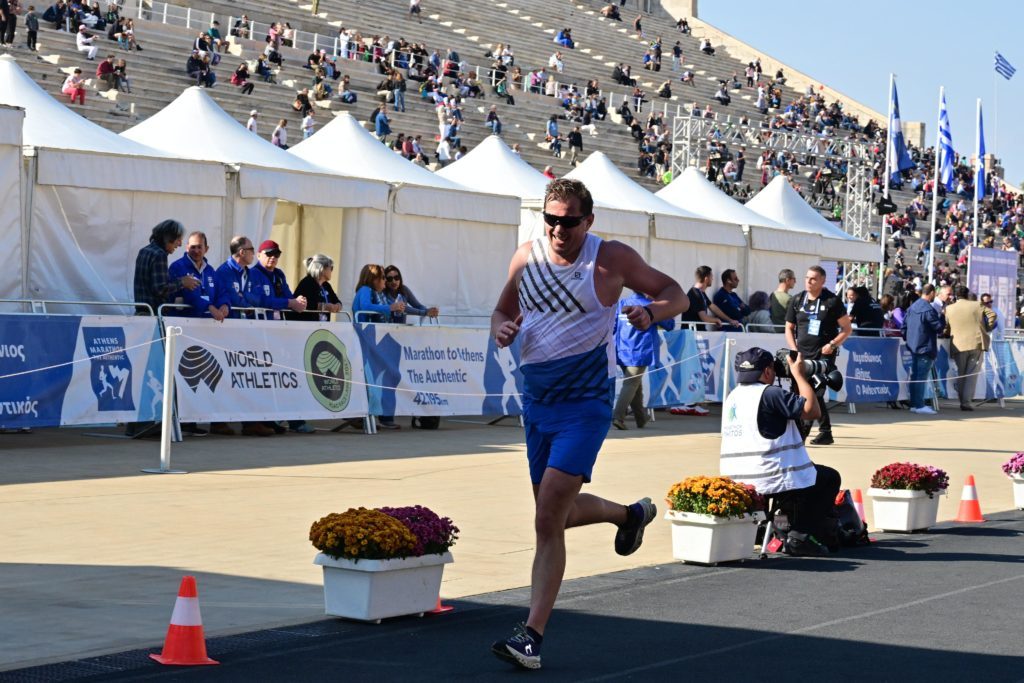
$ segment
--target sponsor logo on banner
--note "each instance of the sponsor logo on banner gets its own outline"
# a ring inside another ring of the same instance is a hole
[[[352,376],[351,365],[345,345],[331,331],[320,329],[310,335],[305,345],[304,358],[309,387],[313,395],[321,405],[333,412],[343,411],[349,404],[352,388],[351,380]]]
[[[191,389],[196,392],[200,384],[205,384],[211,393],[215,392],[217,387],[223,376],[223,369],[216,359],[213,353],[201,346],[194,345],[185,349],[179,362],[178,369],[179,374]]]
[[[125,333],[123,327],[82,327],[82,335],[86,352],[91,361],[90,381],[97,400],[97,410],[102,411],[134,411],[135,407],[132,396],[132,366],[125,349]]]
[[[256,391],[272,391],[280,389],[293,389],[299,386],[298,374],[294,371],[275,368],[273,354],[267,350],[239,349],[239,350],[223,352],[230,380],[231,389],[242,389]]]

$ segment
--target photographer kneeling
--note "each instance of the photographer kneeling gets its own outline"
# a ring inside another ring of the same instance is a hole
[[[791,527],[784,544],[784,551],[792,555],[815,556],[829,553],[820,539],[834,545],[835,518],[833,512],[841,481],[839,473],[831,468],[814,464],[810,459],[797,426],[797,419],[812,420],[820,417],[820,406],[814,390],[804,374],[804,362],[800,353],[790,353],[786,358],[789,372],[799,391],[798,395],[773,384],[778,374],[775,365],[778,361],[766,350],[755,347],[736,355],[735,364],[738,385],[728,396],[723,406],[720,474],[754,487],[760,494],[776,498],[778,508],[788,516]]]

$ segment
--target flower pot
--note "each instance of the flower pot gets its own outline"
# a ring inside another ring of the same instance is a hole
[[[908,532],[924,530],[934,525],[937,520],[939,497],[946,494],[945,489],[930,496],[922,491],[868,488],[868,496],[872,499],[874,527],[879,530]]]
[[[1010,476],[1013,488],[1014,504],[1015,508],[1024,510],[1024,473],[1016,473]]]
[[[673,556],[677,559],[691,563],[709,564],[746,559],[753,553],[758,523],[765,518],[764,513],[758,512],[748,514],[741,518],[717,516],[668,510],[664,518],[672,523]]]
[[[323,567],[325,608],[326,614],[364,621],[373,621],[379,623],[380,619],[413,614],[421,614],[436,607],[444,566],[454,560],[449,552],[441,555],[434,554],[402,559],[372,560],[361,559],[357,562],[349,559],[336,559],[320,552],[313,562]]]

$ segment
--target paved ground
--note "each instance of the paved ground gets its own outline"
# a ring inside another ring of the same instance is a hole
[[[252,439],[213,437],[190,439],[174,449],[173,464],[192,472],[182,476],[140,475],[138,468],[158,464],[157,444],[86,438],[79,429],[0,437],[0,549],[0,671],[160,645],[182,574],[197,575],[206,631],[212,638],[322,620],[321,580],[306,536],[312,520],[351,506],[426,504],[456,520],[463,532],[441,590],[446,599],[474,596],[435,628],[456,630],[437,641],[436,666],[466,658],[450,675],[485,676],[494,672],[478,644],[464,649],[461,640],[488,640],[520,617],[525,594],[513,591],[527,582],[532,548],[531,510],[520,430],[513,426],[485,427],[446,420],[440,432],[405,431],[377,435],[329,434]],[[654,524],[641,551],[626,560],[611,552],[611,527],[572,531],[567,578],[596,577],[574,584],[572,601],[562,603],[546,667],[576,678],[684,657],[959,590],[970,591],[885,613],[791,635],[812,664],[828,638],[856,643],[866,665],[879,658],[919,652],[945,662],[950,648],[997,667],[1005,633],[1015,631],[1019,651],[1021,598],[1019,528],[1016,522],[898,540],[840,560],[753,563],[738,569],[703,569],[671,564],[668,525]],[[1021,446],[1023,404],[1009,401],[1004,411],[989,405],[972,414],[949,411],[940,420],[882,409],[835,415],[837,445],[812,449],[812,458],[840,470],[848,487],[865,488],[872,470],[894,460],[925,462],[949,469],[953,484],[940,509],[940,520],[954,517],[963,478],[973,472],[986,514],[1012,508],[1011,488],[997,466]],[[688,475],[717,472],[718,419],[660,416],[649,429],[611,433],[590,490],[625,502],[647,494],[660,500],[672,483]],[[393,622],[380,631],[341,622],[323,622],[295,630],[311,646],[328,635],[358,642],[368,665],[387,660],[391,633],[414,651],[427,642],[433,622]],[[901,635],[894,651],[877,640],[915,613],[956,615],[928,617],[924,636]],[[779,649],[772,640],[727,658],[730,664]],[[799,581],[839,589],[835,600],[793,588]],[[252,651],[253,635],[222,641],[225,653]],[[643,632],[622,648],[608,633],[630,633]],[[697,656],[677,663],[689,673],[705,666]],[[624,648],[628,665],[608,661],[608,655]],[[577,665],[592,660],[596,668],[577,674]],[[578,642],[557,634],[592,633]],[[300,678],[301,656],[288,667]],[[627,588],[639,607],[628,609]],[[337,662],[354,665],[336,652]]]

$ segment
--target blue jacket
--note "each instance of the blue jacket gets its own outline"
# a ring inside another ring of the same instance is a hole
[[[945,327],[944,316],[938,313],[932,305],[925,299],[921,298],[914,302],[907,311],[904,321],[904,333],[908,350],[913,354],[927,356],[933,358],[937,357],[937,336]]]
[[[651,299],[635,293],[630,296],[620,300],[617,306],[615,325],[615,338],[617,362],[621,366],[642,367],[650,366],[657,358],[660,340],[657,328],[660,327],[666,330],[672,330],[675,326],[674,320],[670,318],[659,322],[645,330],[641,330],[631,325],[621,310],[626,306],[644,306],[651,303]]]
[[[259,262],[249,268],[249,275],[252,297],[259,302],[257,306],[264,308],[276,310],[288,310],[288,301],[294,298],[293,294],[288,285],[283,270],[276,268],[271,272],[264,268]]]
[[[192,307],[189,309],[180,309],[172,310],[169,314],[181,317],[210,317],[209,306],[220,307],[217,301],[216,270],[204,259],[202,270],[197,269],[187,253],[172,263],[169,268],[169,275],[172,281],[178,280],[186,275],[191,275],[200,281],[200,286],[192,290],[182,288],[176,295],[183,298],[183,302]]]
[[[391,130],[389,124],[389,119],[384,112],[379,112],[375,120],[375,132],[378,137],[385,135],[390,134]]]
[[[390,305],[386,303],[383,294],[374,290],[370,286],[362,285],[357,291],[352,306],[355,322],[391,322]],[[355,316],[360,312],[368,312],[374,315]]]
[[[231,317],[244,317],[243,313],[236,312],[232,309],[256,307],[260,304],[252,293],[251,268],[243,268],[234,259],[230,258],[216,270],[216,298],[214,302],[216,306],[227,304],[232,311]],[[242,285],[242,277],[244,270],[248,270],[249,274],[243,289]]]

